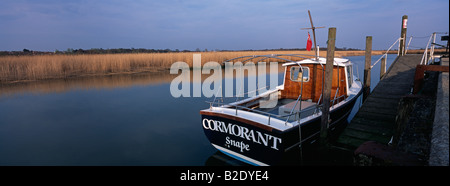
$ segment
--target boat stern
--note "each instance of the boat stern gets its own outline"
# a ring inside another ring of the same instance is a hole
[[[283,155],[284,149],[282,136],[282,132],[269,126],[246,119],[230,115],[207,110],[201,110],[202,119],[201,122],[205,134],[212,145],[221,152],[241,161],[254,165],[266,166],[277,162]]]

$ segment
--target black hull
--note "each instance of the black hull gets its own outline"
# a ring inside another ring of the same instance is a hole
[[[299,153],[300,147],[304,148],[310,146],[316,142],[319,138],[321,122],[321,117],[319,116],[305,123],[301,124],[301,136],[302,142],[300,145],[299,127],[298,125],[289,129],[282,131],[272,128],[269,129],[256,126],[244,120],[236,120],[224,117],[207,114],[202,114],[202,122],[205,134],[213,146],[225,154],[247,163],[255,165],[270,165],[289,164],[289,157]],[[331,136],[335,135],[342,128],[346,126],[348,117],[351,112],[356,101],[360,93],[351,100],[330,112],[330,118],[331,120],[328,134]],[[222,126],[216,126],[220,124]]]

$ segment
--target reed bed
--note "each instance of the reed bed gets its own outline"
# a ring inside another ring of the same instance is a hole
[[[0,83],[5,83],[21,81],[66,78],[71,77],[95,75],[102,75],[120,73],[151,72],[166,70],[170,68],[173,63],[178,61],[185,62],[191,67],[193,63],[193,54],[199,53],[202,54],[202,64],[211,61],[220,62],[237,57],[251,55],[286,54],[301,54],[314,55],[313,51],[238,51],[236,52],[196,52],[174,53],[150,53],[128,54],[100,54],[78,55],[50,55],[28,56],[4,56],[0,57]],[[364,55],[364,51],[337,51],[335,56],[343,56]],[[382,54],[384,51],[373,51],[373,55]],[[325,55],[327,51],[322,51],[321,57]],[[287,57],[288,59],[297,60],[293,57]],[[275,62],[272,58],[270,61]]]

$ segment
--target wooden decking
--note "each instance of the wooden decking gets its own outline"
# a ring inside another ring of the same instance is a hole
[[[390,141],[392,136],[393,136],[398,105],[401,97],[410,93],[413,87],[415,68],[420,62],[422,55],[412,54],[398,57],[365,101],[362,106],[347,127],[342,133],[336,142],[336,146],[350,150],[353,150],[366,141],[374,141],[386,144]]]

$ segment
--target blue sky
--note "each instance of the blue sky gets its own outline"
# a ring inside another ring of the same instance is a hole
[[[363,49],[365,45],[365,36],[373,36],[373,49],[387,49],[400,35],[402,15],[409,15],[407,36],[418,37],[411,42],[412,47],[425,47],[431,32],[449,32],[449,0],[344,0],[340,1],[322,0],[207,0],[168,0],[160,1],[138,0],[81,0],[77,1],[59,0],[2,0],[0,8],[0,50],[21,50],[25,48],[33,50],[46,51],[64,50],[68,48],[81,49],[100,48],[133,48],[194,50],[198,48],[211,50],[218,49],[238,50],[245,49],[306,48],[307,31],[299,29],[310,26],[307,10],[311,11],[315,26],[326,26],[326,29],[317,29],[317,45],[325,47],[329,27],[337,27],[336,46]]]

